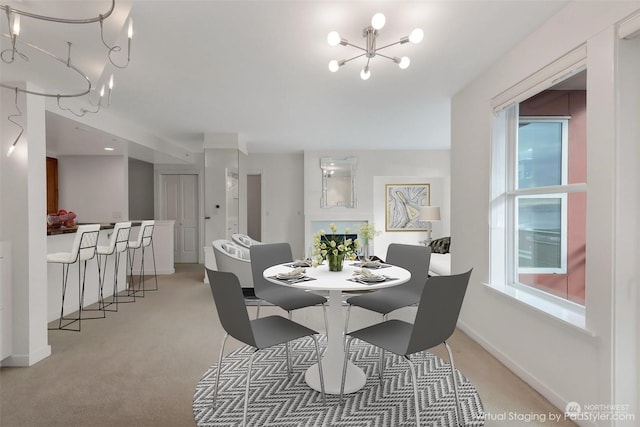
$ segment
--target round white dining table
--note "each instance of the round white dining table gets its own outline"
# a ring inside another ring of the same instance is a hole
[[[280,273],[286,273],[292,270],[290,262],[270,267],[263,272],[263,277],[273,283],[313,291],[329,291],[327,346],[322,362],[325,386],[325,392],[331,394],[339,394],[342,378],[342,370],[344,358],[344,326],[345,320],[342,308],[342,291],[367,291],[399,285],[407,282],[411,276],[409,270],[396,266],[370,270],[376,274],[385,276],[395,279],[382,282],[364,283],[349,280],[360,267],[354,265],[357,261],[345,261],[343,270],[339,272],[333,272],[329,270],[326,262],[315,268],[311,267],[305,268],[305,276],[315,279],[291,283],[273,278]],[[344,393],[353,393],[363,388],[366,380],[363,370],[348,361]],[[308,385],[317,391],[321,391],[317,364],[313,364],[305,374],[305,379]]]

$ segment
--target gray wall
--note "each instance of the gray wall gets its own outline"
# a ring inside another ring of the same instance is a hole
[[[129,219],[136,220],[141,220],[154,219],[154,168],[153,164],[141,161],[133,158],[129,158],[128,167],[129,179],[128,177],[129,192]]]

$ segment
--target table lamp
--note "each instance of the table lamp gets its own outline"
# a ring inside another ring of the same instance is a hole
[[[431,221],[440,221],[441,218],[440,213],[440,207],[432,206],[421,206],[419,213],[419,220],[427,223],[426,227],[427,229],[427,238],[425,242],[426,246],[430,244],[432,240],[432,226]]]

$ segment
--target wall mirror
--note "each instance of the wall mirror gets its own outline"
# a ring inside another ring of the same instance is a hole
[[[325,208],[340,207],[355,208],[356,204],[355,182],[357,159],[352,157],[340,159],[325,157],[320,158],[320,166],[322,174],[322,188],[321,207]]]

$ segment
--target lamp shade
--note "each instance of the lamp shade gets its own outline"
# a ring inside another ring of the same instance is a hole
[[[440,207],[430,206],[420,206],[419,221],[438,221],[441,219],[440,212]]]

